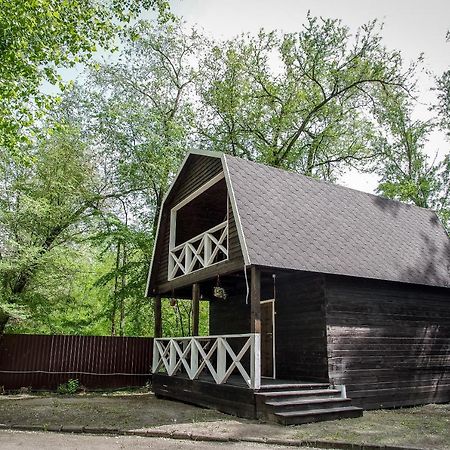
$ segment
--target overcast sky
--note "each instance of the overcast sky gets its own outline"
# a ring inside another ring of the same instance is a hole
[[[446,43],[445,36],[450,27],[450,0],[315,0],[311,1],[297,0],[170,0],[171,8],[175,14],[184,18],[188,24],[196,24],[212,37],[228,38],[243,32],[257,32],[260,28],[284,30],[289,32],[301,30],[308,10],[314,15],[330,18],[338,18],[353,31],[363,24],[375,18],[384,23],[383,36],[385,45],[389,48],[401,50],[406,63],[417,58],[423,52],[425,57],[425,68],[439,75],[450,66],[450,43]],[[433,79],[425,73],[420,76],[420,99],[424,104],[416,109],[416,118],[426,119],[430,117],[426,104],[433,100],[433,95],[430,91]],[[361,176],[351,173],[342,180],[342,184],[362,190],[372,192],[376,185],[376,178],[367,176]],[[431,156],[437,151],[443,152],[449,147],[442,134],[435,132],[426,150]]]

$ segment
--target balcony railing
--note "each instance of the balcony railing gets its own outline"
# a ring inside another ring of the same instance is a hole
[[[257,390],[261,384],[260,359],[260,334],[256,333],[234,335],[182,337],[178,338],[154,338],[152,373],[163,371],[170,376],[174,376],[184,371],[191,380],[196,379],[202,374],[210,375],[218,385],[226,382],[232,373],[241,376],[249,388]]]
[[[225,221],[202,233],[189,240],[170,249],[169,254],[169,262],[168,279],[170,280],[213,265],[224,260],[228,259],[228,222]]]

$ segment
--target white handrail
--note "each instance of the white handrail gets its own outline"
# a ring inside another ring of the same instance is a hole
[[[171,251],[175,251],[180,249],[184,247],[187,243],[195,243],[195,242],[203,237],[205,233],[213,233],[223,228],[224,228],[227,223],[227,221],[225,221],[221,223],[206,231],[201,233],[185,242],[182,243],[172,248]]]
[[[260,362],[260,333],[250,333],[245,334],[167,338],[154,338],[152,373],[156,373],[164,369],[169,376],[174,376],[183,369],[191,380],[198,378],[203,371],[209,373],[217,384],[224,384],[236,369],[249,387],[256,390],[260,388],[261,381]],[[244,339],[246,340],[236,353],[230,345],[229,340]],[[242,359],[246,354],[250,354],[250,374],[242,364]],[[204,346],[205,341],[210,346]]]
[[[187,241],[169,249],[169,258],[168,279],[170,280],[179,276],[185,275],[200,269],[211,266],[223,260],[216,261],[216,257],[222,254],[228,260],[228,222],[225,221],[192,238]],[[220,236],[216,237],[212,234],[221,231]],[[200,267],[195,269],[197,262]]]

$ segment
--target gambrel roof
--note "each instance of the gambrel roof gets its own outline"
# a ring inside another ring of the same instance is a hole
[[[450,287],[450,240],[435,212],[330,183],[313,179],[309,177],[223,154],[210,152],[191,152],[186,158],[181,170],[192,155],[221,159],[245,264],[305,271],[437,286]],[[177,179],[170,189],[177,188]]]
[[[275,168],[229,156],[224,155],[229,174],[247,252],[249,264],[308,271],[439,286],[450,286],[450,239],[435,213],[430,210],[406,204]]]

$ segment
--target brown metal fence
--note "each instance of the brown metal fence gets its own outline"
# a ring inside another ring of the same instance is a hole
[[[81,385],[87,388],[113,388],[145,385],[150,378],[153,343],[153,338],[119,337],[84,336],[54,335],[19,335],[0,335],[0,385],[7,390],[28,387],[35,389],[54,389],[60,384],[70,379],[78,379]]]

